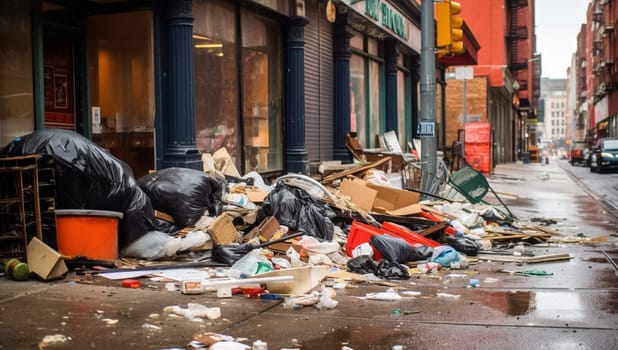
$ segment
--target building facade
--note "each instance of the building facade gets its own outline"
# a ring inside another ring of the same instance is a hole
[[[567,83],[567,79],[559,79],[541,78],[541,95],[539,101],[539,111],[544,111],[539,114],[539,130],[537,130],[538,137],[551,143],[553,148],[563,147],[567,145],[568,123],[568,110]]]
[[[346,132],[354,132],[364,147],[377,147],[380,134],[394,130],[403,148],[415,136],[419,110],[419,62],[421,42],[420,6],[418,2],[399,0],[378,1],[266,0],[168,0],[154,1],[110,0],[73,1],[61,0],[11,0],[0,3],[0,139],[2,147],[18,136],[46,128],[61,128],[73,130],[88,137],[130,165],[138,178],[150,170],[174,166],[202,168],[201,155],[225,148],[241,173],[256,171],[268,175],[289,172],[308,173],[310,164],[330,159],[351,160],[344,138]],[[445,104],[441,94],[435,105]]]
[[[577,40],[576,63],[570,68],[576,72],[577,78],[576,93],[578,98],[576,106],[577,122],[575,130],[576,136],[587,141],[590,145],[600,138],[607,137],[618,137],[618,69],[615,63],[618,58],[618,38],[615,28],[618,23],[618,3],[614,0],[594,0],[589,3],[587,10],[586,23],[582,25]]]
[[[481,47],[478,53],[478,65],[473,67],[474,77],[464,96],[463,82],[455,79],[447,81],[446,95],[449,102],[446,106],[447,122],[447,142],[452,142],[462,135],[460,131],[463,127],[463,115],[468,116],[467,122],[477,121],[490,123],[493,147],[490,155],[492,164],[515,161],[525,156],[536,147],[537,100],[540,94],[540,55],[536,55],[534,29],[534,0],[461,0],[462,15]],[[466,103],[465,112],[461,103],[464,98],[472,103]]]

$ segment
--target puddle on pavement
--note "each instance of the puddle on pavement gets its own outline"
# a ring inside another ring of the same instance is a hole
[[[584,292],[570,291],[478,291],[482,296],[482,304],[493,308],[500,311],[509,316],[521,316],[533,313],[535,318],[546,319],[558,319],[568,322],[584,322],[588,318],[594,318],[598,311],[602,310],[610,314],[616,314],[618,305],[618,292],[610,291],[606,293],[594,294],[595,297],[603,297],[596,300],[581,300],[591,295]],[[596,306],[591,309],[591,304]]]

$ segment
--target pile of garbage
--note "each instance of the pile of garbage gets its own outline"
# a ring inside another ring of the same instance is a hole
[[[152,260],[174,260],[182,256],[199,261],[207,260],[231,266],[237,277],[246,277],[277,269],[311,265],[346,266],[350,271],[365,274],[370,273],[385,279],[409,279],[409,266],[422,262],[419,266],[433,267],[466,268],[469,258],[483,252],[496,253],[496,248],[514,249],[518,241],[535,243],[549,239],[556,233],[539,225],[522,224],[490,205],[471,204],[460,200],[421,201],[420,194],[395,186],[385,173],[371,166],[362,165],[362,173],[346,169],[324,181],[301,175],[291,174],[279,177],[270,185],[258,174],[253,172],[240,177],[223,173],[213,161],[202,170],[179,168],[157,170],[136,180],[126,164],[86,138],[69,131],[47,129],[17,138],[0,152],[2,157],[32,154],[53,158],[56,169],[57,191],[57,209],[85,209],[117,211],[123,214],[118,231],[120,256]]]

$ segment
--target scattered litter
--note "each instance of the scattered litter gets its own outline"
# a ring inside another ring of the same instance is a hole
[[[164,308],[164,312],[169,312],[173,313],[177,315],[183,316],[192,321],[200,322],[205,317],[212,320],[217,319],[221,317],[221,311],[219,307],[214,307],[210,308],[200,304],[196,303],[188,303],[187,308],[183,308],[179,306],[168,306]]]
[[[554,274],[552,273],[550,273],[543,270],[534,269],[530,269],[530,270],[515,272],[516,275],[535,276],[550,276]]]
[[[71,338],[62,334],[57,334],[53,335],[47,335],[40,341],[38,345],[40,350],[47,347],[51,345],[61,344],[66,343],[71,340]]]
[[[420,296],[422,293],[418,291],[402,291],[399,293],[405,296],[413,297]]]
[[[393,289],[388,289],[388,290],[384,292],[372,293],[367,293],[365,297],[365,299],[370,300],[391,301],[396,301],[401,299],[402,297]]]
[[[117,319],[103,318],[105,319],[100,320],[104,322],[109,326],[117,324],[120,321]]]
[[[159,326],[148,323],[144,323],[143,325],[142,323],[142,328],[152,330],[161,330],[161,327]]]
[[[478,279],[471,279],[469,283],[468,287],[473,288],[475,288],[480,287],[480,283]]]
[[[440,298],[448,299],[453,300],[458,300],[460,299],[460,295],[458,295],[447,293],[437,293],[437,297]]]

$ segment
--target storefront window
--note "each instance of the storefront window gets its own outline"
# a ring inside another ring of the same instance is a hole
[[[154,94],[152,52],[152,13],[148,11],[135,12],[93,16],[89,18],[88,40],[89,44],[89,69],[91,113],[100,113],[100,125],[93,123],[92,130],[94,141],[128,164],[133,170],[135,176],[140,177],[147,174],[149,170],[154,169],[154,141],[153,136],[154,114]]]
[[[383,90],[382,86],[383,82],[383,67],[382,63],[377,56],[379,53],[379,42],[375,39],[364,36],[362,33],[355,32],[351,40],[351,45],[353,53],[350,60],[350,71],[351,87],[350,91],[351,111],[351,131],[356,131],[359,142],[367,148],[379,147],[378,138],[383,132]]]
[[[407,112],[407,102],[406,104],[408,94],[407,83],[407,75],[405,71],[399,70],[397,74],[397,89],[398,93],[397,110],[398,119],[397,123],[398,129],[398,139],[401,145],[402,150],[406,150],[406,143],[408,139],[408,133],[407,131],[409,118]]]
[[[212,153],[224,147],[236,161],[238,167],[240,158],[238,114],[238,58],[236,46],[236,26],[231,24],[235,23],[235,8],[233,4],[223,3],[212,3],[198,2],[194,8],[195,21],[193,38],[194,44],[195,86],[195,108],[196,146],[202,153]]]
[[[30,6],[28,1],[18,2],[0,2],[0,144],[0,148],[5,146],[16,137],[26,134],[34,130],[33,88],[31,39]]]
[[[194,48],[196,83],[196,127],[197,147],[201,152],[212,153],[223,147],[231,154],[241,172],[257,171],[262,172],[283,170],[282,85],[282,41],[278,23],[255,13],[238,8],[236,4],[223,1],[201,1],[194,2]],[[240,10],[240,23],[235,19]]]
[[[378,137],[384,132],[381,122],[382,120],[381,105],[381,99],[380,97],[383,90],[380,88],[381,66],[377,61],[370,61],[369,65],[370,69],[369,93],[370,115],[369,137],[370,147],[379,147],[380,145]]]
[[[245,170],[262,172],[279,170],[283,169],[282,138],[282,82],[281,71],[282,63],[281,42],[279,25],[274,21],[247,11],[242,11],[242,66],[243,96],[242,100],[244,136],[243,144],[245,153]]]
[[[351,132],[355,132],[361,145],[367,145],[365,116],[367,115],[366,110],[367,101],[365,95],[366,88],[365,77],[365,61],[360,55],[352,55],[350,62],[350,90]]]

